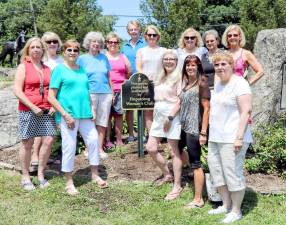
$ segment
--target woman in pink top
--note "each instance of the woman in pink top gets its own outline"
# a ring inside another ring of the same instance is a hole
[[[228,52],[233,56],[234,62],[234,72],[236,75],[245,77],[248,66],[252,66],[251,67],[255,73],[255,75],[250,77],[248,80],[250,85],[252,85],[253,84],[263,76],[263,69],[261,65],[253,54],[249,51],[243,48],[246,42],[244,33],[241,28],[237,25],[229,25],[231,26],[227,27],[222,37],[222,43],[227,49],[228,47]]]
[[[153,121],[151,127],[148,141],[146,147],[147,150],[150,155],[162,172],[163,176],[155,181],[155,184],[159,186],[165,183],[173,181],[173,176],[168,168],[167,163],[163,156],[158,152],[158,148],[161,138],[167,138],[169,146],[171,147],[171,155],[173,160],[174,184],[172,189],[165,198],[167,200],[173,200],[178,197],[182,190],[181,183],[181,177],[182,163],[178,147],[178,142],[180,138],[181,128],[178,112],[180,107],[178,103],[181,90],[180,73],[176,69],[178,61],[178,57],[175,50],[167,50],[163,55],[161,63],[163,69],[154,80],[155,103],[153,117]]]
[[[121,97],[120,93],[121,91],[121,87],[125,80],[128,79],[131,73],[131,69],[130,64],[126,56],[122,54],[120,54],[119,50],[120,38],[115,32],[111,32],[107,35],[106,40],[107,48],[108,50],[106,54],[107,57],[111,66],[110,77],[112,82],[112,86],[114,94],[113,99],[111,110],[111,114],[109,124],[108,130],[106,136],[106,147],[113,147],[113,145],[110,141],[110,135],[111,123],[112,115],[114,118],[115,127],[116,141],[116,145],[119,146],[123,145],[122,138],[123,116],[123,111],[121,105]]]
[[[53,142],[53,138],[56,134],[56,124],[53,116],[54,111],[47,99],[51,72],[49,68],[43,64],[42,59],[44,52],[44,46],[40,39],[35,37],[28,40],[23,50],[22,58],[22,62],[18,67],[15,78],[14,93],[19,100],[19,132],[22,142],[22,146],[19,153],[22,172],[22,186],[24,190],[34,190],[35,186],[31,181],[29,174],[29,167],[31,159],[31,152],[35,136],[36,137],[42,137],[42,143],[39,156],[38,177],[41,189],[49,185],[48,181],[44,178],[44,170],[50,155],[51,147]]]

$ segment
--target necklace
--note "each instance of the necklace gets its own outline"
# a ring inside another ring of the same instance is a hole
[[[197,84],[198,79],[197,79],[194,81],[190,84],[189,85],[189,81],[187,84],[184,89],[184,91],[186,91],[190,89],[194,86],[195,86],[196,82]]]
[[[44,95],[44,74],[42,70],[43,68],[42,64],[41,63],[41,68],[39,68],[39,66],[33,63],[33,65],[34,67],[37,72],[37,74],[39,78],[40,84],[39,88],[39,92],[40,96],[42,96],[43,99]]]

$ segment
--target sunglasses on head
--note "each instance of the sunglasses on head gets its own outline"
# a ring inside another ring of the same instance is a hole
[[[120,43],[117,41],[107,41],[107,43],[111,45],[112,44],[116,45]]]
[[[49,40],[45,42],[48,44],[52,44],[50,43],[57,44],[60,42],[58,40]]]
[[[196,38],[196,36],[184,36],[184,40],[195,40]]]
[[[150,38],[156,38],[158,35],[159,34],[145,34]]]
[[[76,49],[71,48],[67,48],[66,51],[70,53],[73,52],[74,53],[78,53],[79,51],[79,49],[74,48]]]
[[[234,37],[238,37],[240,35],[238,34],[228,34],[227,37],[229,38]]]

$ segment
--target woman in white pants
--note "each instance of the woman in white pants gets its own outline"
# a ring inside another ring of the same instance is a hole
[[[232,56],[228,53],[216,53],[213,57],[213,62],[216,76],[220,79],[215,84],[211,98],[209,126],[208,163],[211,175],[213,179],[214,185],[218,190],[222,198],[223,205],[215,209],[210,210],[208,213],[212,215],[217,214],[223,214],[227,213],[221,223],[232,223],[242,218],[241,209],[241,204],[243,200],[246,186],[243,171],[243,167],[246,151],[249,145],[252,141],[250,130],[248,126],[248,121],[251,113],[252,103],[251,91],[248,83],[243,77],[234,75],[234,61]]]
[[[64,63],[56,67],[53,71],[51,80],[48,100],[57,111],[56,120],[60,125],[62,140],[62,170],[65,174],[66,180],[66,190],[69,195],[74,195],[79,194],[73,183],[72,174],[74,163],[76,148],[76,143],[77,131],[79,131],[83,138],[89,152],[89,159],[91,167],[91,178],[93,182],[97,183],[100,188],[104,188],[107,187],[107,183],[99,177],[98,172],[99,159],[98,136],[94,123],[95,117],[95,110],[92,106],[89,91],[89,87],[88,78],[84,70],[75,63],[79,55],[80,46],[78,42],[74,40],[69,40],[63,45],[64,53]]]

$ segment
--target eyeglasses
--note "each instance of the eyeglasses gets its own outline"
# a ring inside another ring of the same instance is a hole
[[[139,29],[137,28],[131,28],[133,29],[127,29],[131,32],[132,31],[139,31]]]
[[[50,43],[57,44],[60,42],[58,40],[49,40],[45,42],[48,44],[52,44]]]
[[[150,38],[156,38],[158,35],[159,34],[145,34]]]
[[[208,40],[204,42],[208,43],[212,43],[216,41],[214,40]]]
[[[117,45],[120,43],[117,41],[107,41],[108,44],[113,45],[111,44]]]
[[[177,60],[176,58],[163,58],[163,61],[168,62],[169,61],[173,62]]]
[[[238,34],[228,34],[227,37],[229,38],[234,37],[238,37],[240,35]]]
[[[79,51],[79,49],[67,48],[66,50],[67,52],[72,53],[73,52],[74,53],[78,53]]]
[[[198,37],[194,36],[184,36],[184,40],[187,40],[185,41],[190,40],[194,40]]]

